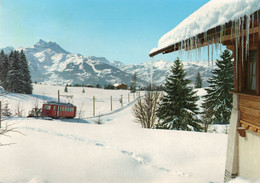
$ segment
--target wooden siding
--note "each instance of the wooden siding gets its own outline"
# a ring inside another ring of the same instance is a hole
[[[260,97],[256,96],[248,95],[240,95],[239,107],[240,111],[240,120],[241,126],[247,129],[260,133]]]

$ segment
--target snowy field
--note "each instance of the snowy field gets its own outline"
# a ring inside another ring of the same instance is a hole
[[[227,135],[223,133],[207,133],[161,130],[143,129],[140,124],[134,122],[134,118],[132,114],[132,107],[134,98],[131,94],[128,104],[128,91],[85,88],[85,93],[82,93],[82,88],[69,88],[67,95],[73,95],[73,103],[81,109],[81,119],[67,120],[46,120],[21,117],[14,117],[7,122],[22,133],[10,133],[6,136],[0,136],[0,143],[14,143],[16,144],[0,147],[0,154],[1,159],[0,168],[0,183],[104,183],[108,182],[119,183],[145,182],[180,183],[192,182],[205,183],[223,183],[226,155]],[[19,104],[26,116],[29,109],[38,103],[39,107],[45,100],[57,100],[57,89],[64,95],[64,87],[35,85],[33,95],[9,94],[1,97],[1,101],[8,101],[14,114]],[[102,125],[95,124],[97,117],[92,118],[92,112],[93,95],[97,100],[96,113],[110,113],[110,95],[115,99],[113,113],[101,117]],[[119,99],[123,94],[123,108],[117,111],[121,106]],[[204,94],[204,90],[199,90],[198,95]],[[3,121],[3,126],[7,121]]]

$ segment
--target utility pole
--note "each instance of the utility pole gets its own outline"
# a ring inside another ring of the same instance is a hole
[[[93,96],[93,116],[95,116],[95,96]]]
[[[112,96],[110,97],[111,103],[111,112],[113,110],[113,106],[112,101],[113,101]]]
[[[58,90],[58,102],[60,102],[60,90]]]

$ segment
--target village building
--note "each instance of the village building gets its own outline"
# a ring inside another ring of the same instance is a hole
[[[124,84],[125,83],[121,83],[119,84],[114,84],[114,86],[116,89],[127,90],[128,89],[128,85]]]
[[[253,0],[249,1],[245,0],[211,0],[187,18],[176,27],[161,38],[157,48],[152,49],[149,55],[153,57],[160,53],[166,54],[171,52],[184,50],[189,51],[195,49],[199,51],[201,47],[208,46],[208,55],[210,55],[213,47],[217,47],[220,44],[225,45],[228,49],[232,51],[232,55],[234,59],[234,91],[230,91],[233,93],[233,107],[230,122],[230,127],[228,139],[228,144],[226,160],[225,179],[225,183],[238,176],[251,180],[255,180],[260,178],[260,95],[260,17],[260,5],[259,0]]]

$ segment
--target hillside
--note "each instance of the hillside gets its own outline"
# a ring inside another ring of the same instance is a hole
[[[73,103],[78,106],[78,112],[82,111],[82,118],[71,120],[46,120],[20,117],[16,117],[3,122],[3,126],[8,122],[21,133],[10,133],[6,136],[0,136],[0,144],[14,143],[14,144],[1,147],[0,155],[2,157],[0,168],[0,180],[4,183],[36,183],[93,182],[103,183],[116,182],[136,183],[153,182],[176,182],[215,183],[223,181],[226,156],[227,134],[219,134],[167,130],[143,129],[140,124],[136,123],[132,114],[132,103],[128,103],[127,96],[129,91],[96,89],[97,88],[85,88],[87,93],[81,93],[82,88],[69,88],[68,94],[73,95]],[[56,91],[64,88],[59,86],[35,85],[33,95],[26,95],[11,93],[1,96],[1,101],[8,101],[13,112],[17,109],[16,104],[20,103],[23,110],[47,100],[55,100],[57,95]],[[95,124],[98,118],[92,118],[92,98],[95,93],[97,101],[97,111],[106,113],[110,111],[110,96],[113,94],[115,110],[120,108],[119,97],[124,96],[124,105],[122,109],[101,117],[102,125]],[[197,93],[203,95],[203,88]],[[133,101],[133,95],[129,101]],[[62,98],[64,102],[67,98]]]

